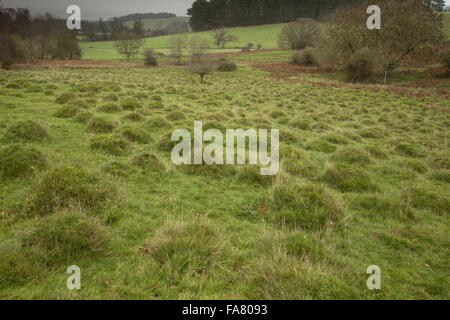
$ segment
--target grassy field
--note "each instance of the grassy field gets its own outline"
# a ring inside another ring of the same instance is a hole
[[[230,73],[214,73],[202,84],[184,68],[39,68],[24,70],[0,71],[0,299],[188,299],[449,299],[449,197],[450,169],[448,101],[439,94],[449,87],[418,89],[366,85],[359,87],[340,82],[334,75],[299,74],[287,81],[275,79],[267,72],[247,66]],[[275,178],[262,178],[255,166],[174,166],[170,160],[170,135],[176,127],[193,130],[193,120],[202,120],[208,128],[280,128],[282,168]],[[379,265],[382,272],[382,290],[368,291],[366,268],[371,265]],[[66,288],[67,268],[70,264],[80,266],[82,290],[71,291]]]
[[[248,43],[261,44],[263,49],[273,49],[277,48],[277,40],[283,24],[276,24],[270,25],[249,27],[231,28],[229,29],[231,33],[238,37],[238,41],[228,43],[225,50],[221,49],[214,49],[212,33],[210,32],[186,33],[189,36],[194,34],[210,41],[211,52],[241,51],[238,48],[246,46]],[[111,41],[107,42],[81,42],[80,45],[83,51],[83,59],[108,60],[119,60],[124,58],[118,54]],[[146,38],[144,47],[154,49],[159,52],[166,54],[170,53],[168,46],[169,39],[174,36],[164,36],[160,37]],[[142,60],[142,57],[138,56],[136,60]]]
[[[154,28],[163,28],[167,26],[172,23],[179,22],[183,22],[188,23],[189,21],[189,17],[173,17],[171,18],[151,19],[142,19],[141,21],[143,22],[145,31],[146,30],[150,30]],[[131,28],[133,27],[134,21],[128,21],[124,23],[125,25]]]
[[[450,40],[450,12],[445,12],[447,13],[443,13],[444,19],[443,17],[444,25],[444,31],[446,35],[448,40]]]

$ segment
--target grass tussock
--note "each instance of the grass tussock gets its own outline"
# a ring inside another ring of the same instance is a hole
[[[37,121],[33,120],[23,120],[14,123],[10,125],[7,129],[5,136],[6,139],[11,142],[41,142],[46,140],[50,138],[50,135],[45,125]]]
[[[43,153],[34,147],[20,144],[13,144],[0,148],[0,178],[4,178],[8,179],[22,177],[46,168],[48,167],[48,162]]]

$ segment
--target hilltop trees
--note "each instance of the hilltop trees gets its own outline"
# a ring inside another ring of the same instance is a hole
[[[316,19],[334,10],[338,5],[351,3],[356,0],[306,0],[302,1],[294,0],[249,0],[245,1],[239,0],[196,0],[188,11],[190,18],[191,27],[195,31],[202,31],[209,30],[224,26],[227,27],[236,26],[257,25],[295,21],[298,17],[303,17]]]

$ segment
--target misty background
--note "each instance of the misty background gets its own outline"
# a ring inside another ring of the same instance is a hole
[[[80,6],[82,14],[82,19],[91,20],[101,18],[105,19],[134,13],[167,12],[174,13],[178,16],[187,16],[187,9],[190,8],[194,0],[105,0],[0,0],[0,4],[4,7],[18,8],[19,7],[28,8],[32,14],[43,14],[47,12],[59,17],[66,17],[66,8],[70,5],[76,5]]]

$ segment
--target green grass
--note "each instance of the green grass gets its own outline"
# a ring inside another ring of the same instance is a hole
[[[444,31],[445,34],[448,40],[450,40],[450,12],[446,12],[444,13],[443,13]]]
[[[19,143],[44,156],[46,165],[32,171],[23,166],[26,175],[2,175],[0,191],[0,298],[5,299],[423,299],[449,299],[449,173],[450,168],[449,137],[450,114],[432,106],[448,107],[448,101],[437,95],[395,95],[366,86],[362,89],[319,75],[297,75],[296,83],[269,78],[265,72],[247,66],[230,73],[213,73],[201,86],[199,79],[180,67],[144,68],[131,67],[66,69],[58,68],[0,71],[0,148]],[[214,166],[210,167],[179,167],[172,164],[170,135],[175,128],[193,129],[193,120],[203,120],[210,128],[280,128],[282,168],[276,178],[262,179],[255,167]],[[29,118],[47,128],[48,138],[41,140],[9,141],[7,132]],[[382,290],[368,291],[366,268],[371,265],[379,265],[382,272]],[[73,263],[81,268],[81,290],[70,291],[66,287],[67,267]],[[79,106],[78,112],[56,116],[65,105]],[[102,108],[113,103],[121,108]],[[334,81],[335,86],[320,85]]]
[[[189,17],[170,17],[172,18],[151,19],[142,19],[143,24],[145,30],[150,30],[156,28],[162,28],[166,27],[172,23],[176,23],[183,22],[188,23],[189,21]],[[128,27],[132,28],[134,24],[134,21],[128,21],[123,24]]]
[[[189,36],[195,35],[208,40],[210,44],[209,53],[241,51],[235,48],[245,47],[249,43],[253,43],[254,45],[261,44],[263,49],[273,49],[277,48],[277,40],[283,24],[268,25],[247,27],[229,28],[231,33],[238,37],[238,41],[228,43],[225,49],[220,49],[214,48],[212,35],[211,31],[195,33],[191,32],[185,34]],[[81,42],[80,45],[83,51],[83,59],[106,60],[118,60],[124,58],[118,54],[111,41],[101,42]],[[170,50],[168,46],[169,39],[174,36],[170,35],[168,36],[146,38],[144,47],[154,49],[158,52],[166,54],[170,54]],[[142,57],[135,57],[139,60],[142,60]]]

